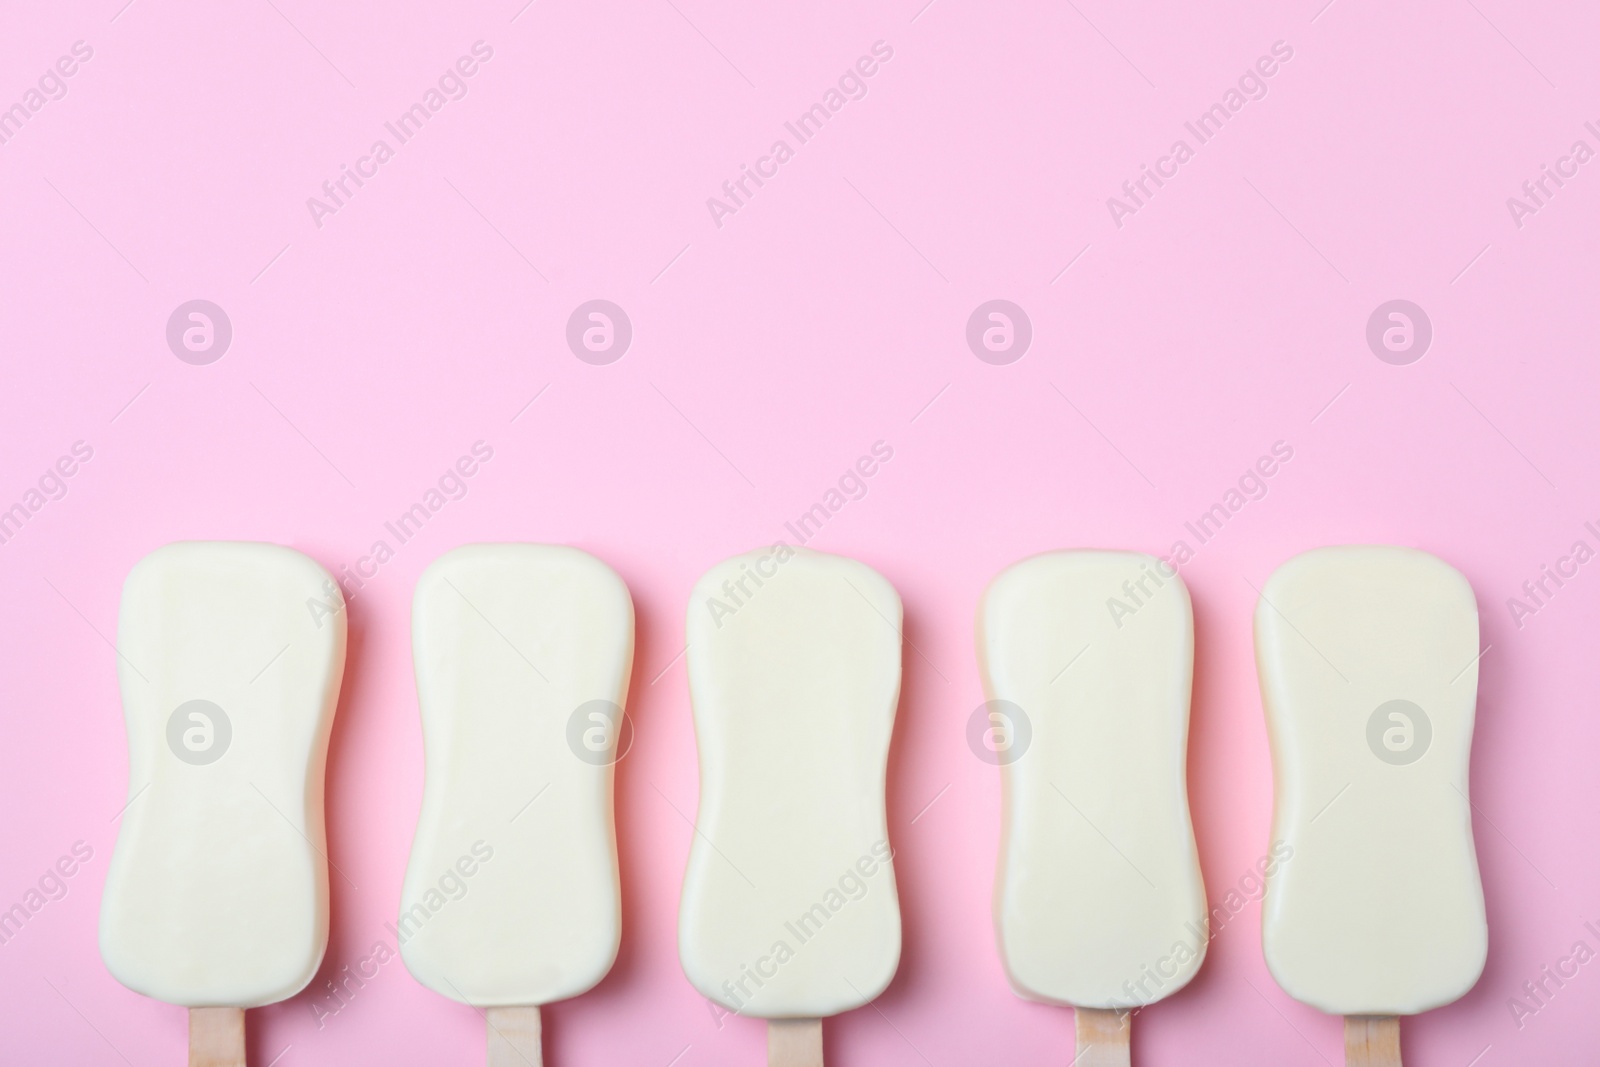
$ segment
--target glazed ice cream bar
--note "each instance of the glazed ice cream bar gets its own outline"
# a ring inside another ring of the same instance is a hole
[[[287,999],[309,983],[322,959],[328,934],[329,880],[323,816],[324,762],[344,664],[346,629],[342,598],[328,574],[305,555],[277,545],[235,542],[181,542],[154,551],[135,566],[124,584],[116,646],[130,757],[129,795],[102,901],[99,946],[108,970],[127,987],[157,999],[198,1009],[241,1009]],[[241,1012],[234,1018],[242,1063]]]
[[[813,1020],[864,1005],[886,988],[897,968],[902,935],[885,813],[885,773],[901,678],[901,601],[891,585],[871,568],[848,558],[780,546],[725,561],[703,576],[692,594],[687,623],[687,659],[700,761],[700,805],[681,900],[679,942],[683,970],[700,993],[740,1014],[775,1020]],[[820,1043],[820,1026],[793,1030],[776,1023],[768,1032],[772,1053],[795,1032]]]
[[[1193,651],[1192,613],[1185,585],[1170,566],[1151,556],[1117,551],[1062,551],[1035,556],[1010,567],[992,582],[980,606],[976,637],[988,703],[974,717],[970,738],[978,751],[1001,766],[1004,823],[993,909],[1000,950],[1012,986],[1027,999],[1121,1013],[1159,1000],[1182,988],[1200,968],[1208,942],[1205,896],[1187,801],[1186,761]]]
[[[395,927],[405,965],[420,982],[448,998],[483,1008],[534,1009],[533,1015],[488,1013],[492,1063],[497,1044],[518,1043],[514,1030],[532,1028],[532,1054],[538,1055],[537,1006],[582,994],[606,976],[620,942],[620,897],[612,802],[613,766],[631,740],[623,714],[633,654],[633,609],[628,590],[616,573],[594,557],[570,547],[526,544],[479,544],[456,549],[433,563],[418,580],[414,601],[413,646],[426,756],[425,791]]]
[[[1350,1016],[1395,1016],[1421,1012],[1456,1000],[1474,985],[1486,961],[1487,931],[1468,800],[1468,768],[1477,688],[1478,618],[1474,594],[1463,575],[1427,552],[1390,546],[1345,546],[1313,550],[1284,563],[1263,587],[1255,615],[1256,651],[1275,773],[1273,837],[1293,848],[1293,858],[1269,875],[1263,907],[1263,949],[1271,973],[1288,994],[1323,1011]]]

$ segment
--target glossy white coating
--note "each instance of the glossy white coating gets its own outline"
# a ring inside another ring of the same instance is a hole
[[[633,607],[627,588],[613,570],[592,556],[570,547],[527,544],[478,544],[455,549],[431,564],[418,581],[413,611],[413,646],[425,746],[426,784],[395,928],[405,965],[420,982],[444,996],[478,1006],[540,1005],[581,994],[603,979],[615,959],[621,936],[620,892],[612,797],[614,765],[632,739],[623,717],[633,655]]]
[[[102,900],[99,944],[106,966],[123,985],[157,999],[188,1006],[256,1007],[291,997],[309,983],[321,961],[328,937],[329,894],[323,807],[325,756],[343,670],[347,630],[342,598],[330,577],[312,559],[285,547],[247,542],[179,542],[157,549],[133,567],[124,585],[116,648],[130,755],[129,796]]]
[[[687,655],[700,763],[700,805],[680,904],[679,945],[683,970],[701,994],[742,1014],[766,1018],[826,1016],[861,1006],[879,994],[896,973],[901,943],[900,917],[885,812],[885,771],[901,680],[901,603],[890,583],[864,564],[843,557],[781,546],[724,561],[705,575],[690,596]]]
[[[1003,831],[994,897],[994,915],[1002,960],[1015,991],[1029,999],[1092,1008],[1125,1008],[1152,1003],[1181,989],[1199,969],[1209,941],[1205,895],[1186,795],[1186,763],[1193,653],[1193,623],[1188,591],[1174,570],[1152,556],[1118,551],[1057,551],[1029,558],[1007,569],[989,586],[978,612],[977,641],[989,721],[968,739],[1002,767]]]
[[[1463,575],[1427,552],[1391,546],[1345,546],[1311,550],[1284,563],[1264,585],[1255,616],[1257,658],[1274,766],[1273,838],[1292,846],[1294,856],[1269,876],[1263,906],[1263,949],[1271,973],[1288,994],[1328,1013],[1348,1015],[1413,1014],[1454,1001],[1473,987],[1485,964],[1487,939],[1484,899],[1475,856],[1468,778],[1479,656],[1478,614],[1473,592]]]

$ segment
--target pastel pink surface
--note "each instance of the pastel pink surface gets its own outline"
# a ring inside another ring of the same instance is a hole
[[[638,610],[634,745],[616,779],[625,930],[616,969],[594,992],[546,1011],[548,1063],[757,1064],[762,1025],[715,1014],[678,969],[674,918],[696,800],[695,753],[681,653],[687,590],[712,562],[778,538],[880,440],[894,454],[810,541],[879,568],[904,597],[908,648],[888,799],[906,933],[900,976],[875,1004],[827,1024],[830,1063],[1066,1062],[1073,1020],[1007,989],[989,922],[999,776],[966,748],[966,719],[982,699],[971,642],[974,607],[989,578],[1028,553],[1086,545],[1164,552],[1185,539],[1198,634],[1190,793],[1210,898],[1238,903],[1192,986],[1138,1017],[1139,1063],[1314,1064],[1339,1057],[1341,1024],[1283,996],[1264,969],[1247,873],[1266,849],[1272,781],[1250,647],[1254,590],[1282,560],[1313,545],[1379,540],[1432,550],[1468,575],[1481,601],[1484,654],[1472,786],[1491,933],[1489,968],[1464,1001],[1405,1023],[1410,1064],[1582,1062],[1591,1056],[1600,974],[1543,980],[1581,940],[1598,949],[1600,786],[1592,771],[1600,573],[1589,563],[1520,619],[1506,605],[1580,539],[1600,549],[1593,408],[1600,162],[1582,166],[1517,225],[1505,201],[1594,132],[1596,15],[1575,5],[1205,5],[832,3],[766,10],[697,1],[319,7],[299,0],[237,5],[101,0],[87,6],[27,5],[0,36],[0,105],[10,106],[81,39],[94,54],[1,148],[1,508],[16,503],[79,440],[94,454],[0,551],[0,687],[7,730],[0,751],[0,909],[20,901],[79,840],[94,854],[0,949],[0,1061],[181,1063],[184,1014],[119,987],[96,953],[97,909],[128,773],[111,639],[122,579],[137,558],[176,538],[258,538],[297,547],[331,568],[354,566],[382,539],[395,551],[352,599],[350,659],[328,770],[334,932],[323,971],[306,993],[250,1016],[252,1063],[482,1062],[482,1020],[386,963],[340,1007],[324,984],[388,942],[423,780],[409,648],[410,591],[420,570],[453,545],[493,539],[570,543],[602,557],[628,581]],[[1294,52],[1253,100],[1118,227],[1106,205],[1279,40]],[[881,39],[894,57],[719,228],[706,206],[852,65]],[[494,50],[466,86],[318,227],[306,205],[480,39]],[[1031,316],[1033,347],[1009,367],[979,362],[963,336],[974,307],[999,296]],[[1366,347],[1367,316],[1394,297],[1426,308],[1435,339],[1419,363],[1392,367]],[[567,317],[595,297],[626,308],[635,337],[618,363],[589,366],[566,347]],[[192,367],[166,347],[168,315],[195,297],[225,308],[235,337],[218,363]],[[480,440],[494,456],[403,545],[386,528]],[[1185,529],[1281,440],[1294,454],[1207,544]]]

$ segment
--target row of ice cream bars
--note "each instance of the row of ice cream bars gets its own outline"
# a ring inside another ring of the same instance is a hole
[[[346,612],[337,586],[314,560],[283,546],[241,542],[181,542],[160,548],[133,567],[122,594],[117,647],[130,755],[129,797],[100,913],[100,949],[111,974],[136,992],[189,1008],[191,1063],[244,1065],[244,1009],[295,996],[320,970],[330,918],[322,775],[346,654]],[[1276,776],[1271,840],[1264,850],[1263,946],[1269,971],[1293,998],[1346,1018],[1347,1063],[1399,1064],[1399,1018],[1454,1001],[1476,983],[1486,956],[1485,912],[1471,831],[1467,779],[1479,660],[1476,601],[1464,576],[1434,556],[1405,547],[1352,546],[1315,549],[1284,563],[1262,588],[1255,618],[1256,654]],[[449,551],[417,580],[411,625],[427,777],[395,930],[405,965],[422,985],[485,1014],[489,1064],[541,1064],[539,1006],[585,993],[610,970],[622,936],[612,770],[630,739],[624,715],[635,642],[629,589],[607,565],[574,547],[483,543]],[[771,1067],[818,1067],[824,1017],[865,1005],[888,986],[899,964],[901,928],[885,799],[886,768],[902,679],[902,601],[882,575],[851,558],[783,547],[725,560],[700,579],[688,609],[685,652],[700,765],[699,807],[682,890],[678,933],[682,969],[696,990],[735,1013],[766,1020]],[[1182,988],[1200,969],[1212,931],[1185,787],[1194,621],[1184,581],[1156,557],[1120,551],[1057,551],[1023,560],[997,576],[978,606],[976,648],[988,700],[965,725],[975,753],[1000,767],[1003,825],[993,908],[999,955],[1019,996],[1076,1009],[1077,1065],[1128,1065],[1132,1014]]]

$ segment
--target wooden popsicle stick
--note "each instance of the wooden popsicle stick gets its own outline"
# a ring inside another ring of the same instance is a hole
[[[542,1026],[539,1006],[501,1006],[486,1008],[485,1013],[487,1036],[487,1067],[542,1067]]]
[[[1400,1019],[1396,1016],[1345,1016],[1345,1067],[1402,1067],[1400,1040]]]
[[[1131,1067],[1131,1019],[1128,1013],[1114,1010],[1075,1007],[1076,1056],[1073,1061],[1074,1067]]]
[[[769,1019],[767,1025],[768,1067],[823,1067],[822,1019]]]
[[[245,1009],[226,1007],[190,1007],[188,1011],[189,1033],[188,1067],[246,1067],[245,1038]]]

